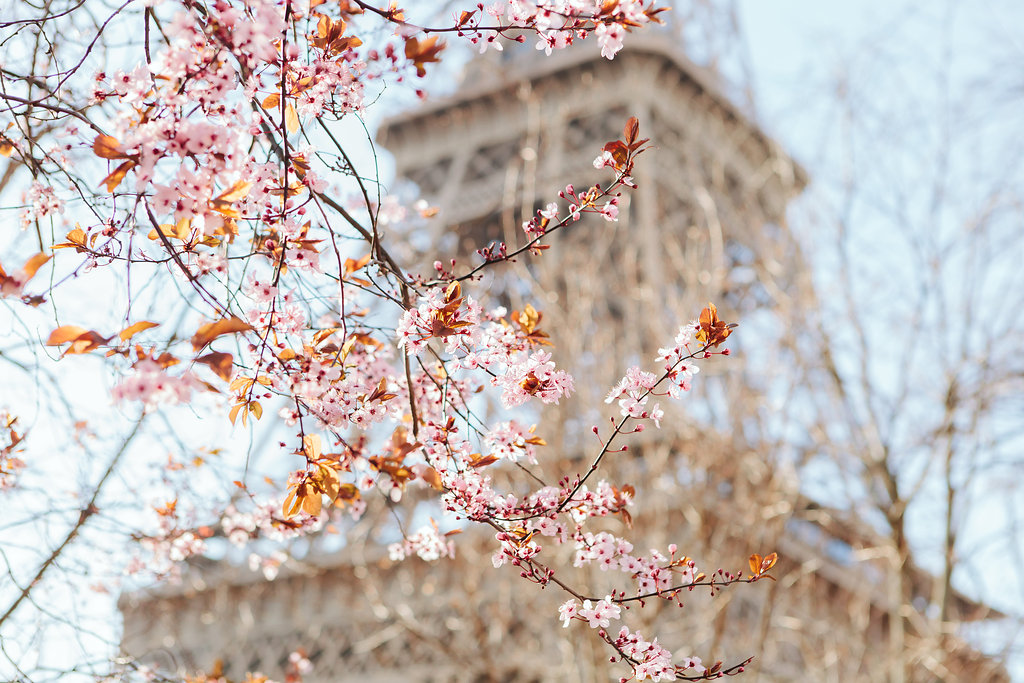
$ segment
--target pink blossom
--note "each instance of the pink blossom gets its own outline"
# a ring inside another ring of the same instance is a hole
[[[649,679],[653,681],[676,680],[676,671],[672,661],[672,654],[658,643],[656,638],[652,641],[646,641],[639,632],[630,632],[627,626],[622,626],[614,642],[615,646],[636,662],[633,666],[635,678],[640,681]],[[704,673],[702,668],[698,673]],[[699,659],[696,661],[699,667]]]
[[[196,383],[191,374],[187,372],[179,377],[169,375],[154,360],[146,359],[136,363],[131,374],[110,391],[115,402],[126,400],[141,401],[147,410],[161,403],[176,404],[190,401],[193,387]]]
[[[31,185],[27,195],[27,200],[30,206],[22,212],[21,223],[23,228],[28,226],[32,221],[42,219],[52,215],[62,214],[64,210],[64,202],[57,197],[53,187],[34,181]]]
[[[599,212],[604,219],[610,222],[614,222],[618,221],[619,211],[617,198],[612,199],[599,208]]]
[[[574,389],[573,379],[566,371],[556,370],[549,353],[541,350],[535,352],[526,359],[511,365],[503,376],[494,379],[495,383],[503,388],[502,403],[507,407],[513,407],[524,403],[534,396],[538,397],[545,403],[557,403],[561,397],[570,395]]]
[[[610,595],[592,605],[590,600],[585,600],[582,607],[579,611],[579,616],[588,621],[591,628],[607,628],[611,619],[619,619],[621,611],[620,605],[613,603]]]
[[[395,561],[400,561],[413,554],[426,561],[434,561],[447,557],[454,557],[454,543],[441,535],[435,524],[423,525],[413,534],[409,536],[401,543],[395,543],[388,546],[389,558]]]
[[[287,554],[279,549],[265,556],[255,553],[250,554],[248,561],[249,567],[251,571],[261,571],[264,577],[267,581],[271,581],[275,580],[279,573],[281,567],[288,558]]]
[[[575,599],[569,599],[559,607],[559,617],[562,622],[563,628],[568,628],[570,621],[578,614],[579,608],[579,602]]]
[[[615,159],[609,151],[603,151],[599,156],[595,158],[593,165],[595,168],[600,169],[607,167],[615,167]]]
[[[623,39],[625,35],[625,29],[621,24],[613,23],[614,24],[602,23],[597,26],[595,31],[598,41],[601,47],[601,55],[610,60],[620,51],[623,45]]]

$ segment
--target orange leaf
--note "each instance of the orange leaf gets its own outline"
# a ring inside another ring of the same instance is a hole
[[[71,343],[65,354],[75,354],[86,353],[97,348],[102,345],[108,343],[110,338],[101,336],[97,333],[93,331],[89,331]]]
[[[94,154],[102,158],[109,159],[125,159],[129,156],[120,150],[120,143],[117,139],[107,135],[98,135],[95,139],[93,145]]]
[[[120,165],[100,183],[106,185],[108,192],[113,192],[123,180],[128,171],[132,169],[136,164],[132,159],[124,162]]]
[[[303,449],[307,458],[311,460],[317,460],[321,455],[322,451],[321,436],[313,434],[315,435],[307,435],[303,437]]]
[[[717,310],[714,304],[710,303],[701,312],[699,318],[699,329],[695,336],[698,341],[704,344],[717,347],[731,335],[732,329],[736,327],[736,324],[728,324],[718,318]]]
[[[461,287],[458,281],[452,281],[445,290],[445,302],[448,303],[461,298]]]
[[[615,140],[605,144],[603,151],[608,152],[612,157],[615,163],[616,168],[621,168],[625,166],[628,160],[629,152],[628,147],[621,141]]]
[[[286,107],[285,114],[285,122],[286,128],[289,133],[293,133],[299,130],[300,122],[297,112],[292,104],[289,103]]]
[[[307,496],[302,499],[301,509],[311,516],[317,516],[320,514],[322,507],[322,496],[318,493],[314,493],[311,495]]]
[[[272,109],[277,108],[280,102],[280,98],[279,94],[275,93],[268,96],[263,100],[262,105],[263,109]]]
[[[440,62],[438,55],[446,46],[444,42],[440,42],[437,35],[426,38],[421,42],[416,37],[407,38],[405,45],[405,54],[406,58],[412,61],[417,70],[417,74],[420,78],[426,75],[425,64],[431,62]]]
[[[349,258],[346,259],[344,265],[344,275],[347,276],[359,270],[368,264],[371,258],[371,254],[367,254],[358,260],[356,260]]]
[[[498,460],[497,456],[490,454],[489,455],[478,457],[470,461],[470,467],[476,468],[483,467],[492,464]]]
[[[246,377],[239,377],[230,383],[230,390],[236,392],[240,390],[246,390],[254,383],[253,379]]]
[[[320,15],[317,28],[317,33],[320,38],[325,38],[329,35],[333,22],[327,15]]]
[[[123,341],[127,341],[138,332],[158,326],[159,326],[159,323],[145,321],[141,321],[127,327],[120,332],[118,336]]]
[[[0,135],[0,156],[10,157],[14,150],[14,146],[12,142],[4,135]]]
[[[341,484],[337,473],[334,469],[324,466],[320,466],[318,480],[323,492],[329,499],[332,503],[337,498],[340,492]]]
[[[289,493],[282,506],[282,513],[285,518],[289,518],[295,516],[301,510],[303,503],[303,498],[298,495],[298,489],[296,488]]]
[[[420,473],[420,478],[429,484],[430,486],[439,491],[443,488],[439,474],[433,467],[427,467]]]
[[[254,183],[243,181],[237,181],[223,193],[216,197],[214,201],[227,202],[233,202],[238,201],[246,197]]]
[[[637,118],[634,116],[629,119],[624,128],[624,137],[627,143],[632,143],[637,139],[638,135],[639,127]]]
[[[29,278],[33,277],[37,270],[52,257],[43,253],[38,253],[30,258],[25,263],[22,269],[28,279]]]
[[[208,365],[219,377],[225,381],[230,381],[233,368],[233,356],[229,353],[217,352],[213,352],[197,358],[196,357],[195,362]]]
[[[155,228],[149,232],[148,238],[155,241],[160,239],[159,232],[162,232],[165,237],[178,239],[186,242],[192,235],[191,221],[191,217],[185,217],[178,221],[175,225],[167,224],[160,224],[159,231]]]
[[[103,337],[94,331],[71,325],[59,327],[51,333],[47,341],[47,345],[55,346],[70,342],[70,346],[65,350],[64,354],[79,354],[88,352],[108,342],[109,338]]]
[[[211,208],[227,218],[234,219],[241,218],[241,213],[235,208],[229,205],[214,200],[210,202]]]
[[[50,334],[47,341],[47,345],[52,346],[56,346],[76,339],[89,331],[84,328],[72,325],[65,325],[57,328]]]
[[[84,230],[77,226],[66,235],[67,242],[54,245],[52,249],[71,248],[75,248],[79,253],[88,252],[86,244],[87,236]]]
[[[233,315],[231,318],[227,318],[200,326],[196,333],[192,337],[191,342],[195,350],[201,349],[218,337],[227,334],[247,331],[253,329],[251,325]]]

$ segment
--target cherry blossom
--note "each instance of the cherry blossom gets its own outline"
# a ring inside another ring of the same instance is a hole
[[[629,665],[636,680],[671,678],[681,668],[702,672],[698,658],[674,665],[669,651],[624,625],[616,638],[604,631],[647,599],[676,604],[676,594],[702,582],[694,561],[669,550],[636,551],[633,538],[604,529],[628,527],[637,489],[608,480],[601,461],[650,420],[657,426],[665,414],[658,401],[679,398],[729,329],[710,308],[659,352],[654,372],[631,366],[607,396],[612,428],[599,434],[587,470],[549,475],[556,458],[535,426],[551,405],[572,401],[576,382],[549,351],[560,331],[547,329],[534,306],[483,308],[479,273],[520,258],[542,258],[553,234],[593,214],[617,222],[636,158],[647,148],[635,117],[628,120],[619,141],[594,141],[595,168],[608,170],[607,182],[579,188],[569,184],[522,225],[518,243],[481,245],[477,264],[416,258],[395,247],[393,235],[415,229],[433,213],[425,203],[392,196],[333,139],[336,122],[365,114],[381,90],[414,80],[445,53],[438,34],[465,39],[482,51],[528,40],[546,54],[583,40],[595,40],[608,60],[621,50],[627,31],[655,21],[658,8],[649,0],[504,0],[478,5],[445,30],[422,26],[401,12],[356,4],[281,3],[274,0],[219,0],[207,3],[163,3],[159,36],[143,53],[127,53],[122,69],[90,78],[85,91],[104,109],[104,123],[68,136],[80,143],[58,151],[47,163],[81,161],[97,170],[96,194],[86,198],[95,217],[58,243],[71,282],[87,269],[118,268],[132,284],[129,299],[166,286],[156,297],[181,295],[189,321],[172,329],[165,316],[142,321],[130,307],[122,330],[96,331],[63,324],[53,342],[66,355],[101,354],[118,378],[110,393],[115,403],[139,402],[144,414],[178,405],[216,404],[238,432],[270,419],[286,430],[274,452],[277,481],[242,474],[219,503],[193,489],[187,516],[172,501],[155,508],[158,518],[134,538],[140,550],[125,572],[176,576],[186,561],[222,543],[271,581],[289,561],[290,541],[336,529],[378,504],[411,511],[410,498],[440,516],[410,533],[390,526],[389,560],[438,562],[455,556],[457,531],[479,522],[493,535],[493,565],[514,567],[524,581],[567,592],[558,619],[584,622]],[[22,224],[63,215],[65,199],[88,194],[51,176],[33,182],[26,193]],[[37,269],[50,258],[47,252],[1,274],[0,292],[39,305],[22,291]],[[24,464],[13,455],[14,440],[0,455],[0,488],[9,487]],[[595,586],[573,586],[561,556],[578,566],[597,565]],[[308,673],[310,660],[298,652],[288,660],[293,675]],[[722,574],[711,590],[740,579]]]

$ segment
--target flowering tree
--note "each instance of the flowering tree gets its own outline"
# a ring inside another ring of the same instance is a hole
[[[466,40],[482,51],[532,39],[546,53],[592,38],[612,60],[627,33],[655,21],[662,10],[649,0],[502,2],[455,11],[446,25],[422,26],[393,4],[383,9],[361,0],[249,0],[120,4],[92,15],[98,5],[24,5],[0,24],[5,45],[17,55],[1,72],[7,125],[0,146],[9,163],[0,188],[9,198],[23,192],[19,230],[11,230],[0,261],[0,287],[15,334],[3,356],[37,405],[4,396],[0,488],[28,512],[55,513],[56,541],[41,550],[11,547],[5,557],[10,577],[0,622],[5,631],[29,609],[47,610],[39,588],[73,556],[87,563],[93,549],[74,555],[81,538],[131,538],[126,574],[173,580],[185,559],[203,553],[214,534],[254,550],[253,563],[271,576],[284,558],[278,550],[260,554],[258,539],[286,540],[326,532],[371,506],[397,503],[405,496],[430,497],[448,516],[408,532],[388,549],[392,559],[439,560],[454,554],[458,520],[488,527],[495,539],[493,565],[514,565],[525,581],[566,593],[557,617],[567,627],[592,628],[630,680],[702,679],[739,673],[747,662],[709,664],[630,626],[630,612],[653,602],[677,603],[686,592],[766,578],[776,556],[753,555],[744,572],[704,572],[674,545],[642,553],[624,536],[591,527],[592,519],[616,518],[629,527],[629,508],[642,490],[602,479],[602,462],[647,426],[660,427],[662,401],[682,399],[702,361],[719,354],[732,329],[709,303],[646,367],[623,367],[623,378],[608,394],[611,422],[598,427],[588,468],[546,481],[533,466],[544,459],[545,440],[525,419],[572,397],[575,380],[547,352],[559,331],[542,329],[540,311],[484,308],[473,288],[481,272],[517,259],[542,258],[550,236],[592,213],[614,222],[639,156],[648,146],[632,117],[617,141],[594,140],[595,166],[608,172],[608,182],[581,190],[569,186],[524,226],[520,245],[480,245],[480,260],[418,271],[419,261],[400,257],[402,233],[383,231],[384,187],[368,178],[350,144],[335,134],[338,122],[364,114],[382,88],[416,84],[443,56],[447,40]],[[213,421],[240,431],[273,421],[276,471],[290,471],[286,481],[253,477],[248,454],[220,453],[202,442]],[[86,454],[72,509],[52,507],[62,488],[40,450],[52,446]],[[596,564],[621,576],[597,586],[573,585],[548,547],[569,546],[574,565]],[[38,667],[30,644],[6,655],[16,672]],[[519,489],[506,491],[493,474],[503,467],[522,476]],[[151,443],[177,439],[172,455],[153,457]],[[289,675],[299,679],[307,663],[297,656]],[[158,677],[129,663],[123,671]],[[483,408],[500,404],[497,420]]]

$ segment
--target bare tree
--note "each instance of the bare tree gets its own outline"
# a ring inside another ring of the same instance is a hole
[[[815,274],[815,287],[800,294],[790,346],[802,387],[786,411],[796,428],[802,488],[818,500],[843,501],[838,505],[879,534],[877,544],[859,549],[859,557],[881,556],[887,564],[888,681],[916,680],[914,664],[939,662],[955,638],[974,633],[974,642],[1000,660],[1019,655],[1020,575],[1019,488],[1009,482],[1022,462],[1020,416],[1024,371],[1019,352],[1024,338],[1024,293],[1021,174],[1022,147],[1015,131],[1021,101],[1007,101],[999,86],[1003,62],[1013,43],[994,42],[996,49],[977,42],[1000,34],[1000,17],[949,3],[939,8],[905,11],[859,43],[840,64],[839,77],[817,90],[824,107],[798,119],[802,136],[827,142],[807,162],[817,186],[793,220]],[[966,623],[983,618],[1000,621],[1004,639]],[[928,675],[943,680],[962,680],[963,673],[935,664]]]

